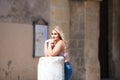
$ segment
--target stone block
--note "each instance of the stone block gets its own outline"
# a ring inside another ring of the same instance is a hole
[[[62,57],[42,57],[39,59],[38,68],[38,80],[64,80],[64,58]]]

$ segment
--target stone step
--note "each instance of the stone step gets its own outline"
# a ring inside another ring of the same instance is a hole
[[[107,78],[109,79],[100,79],[103,80],[114,80],[116,79],[111,79]]]

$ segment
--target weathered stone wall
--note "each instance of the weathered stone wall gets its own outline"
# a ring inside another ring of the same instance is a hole
[[[73,1],[75,0],[70,0],[69,4],[70,2],[70,36],[69,45],[71,60],[71,62],[73,66],[72,65],[73,69],[73,73],[72,80],[85,80],[85,68],[84,53],[84,35],[85,37],[84,30],[84,1],[78,1],[80,0]]]
[[[99,29],[99,16],[98,18],[99,12],[99,1],[81,1],[77,0],[75,1],[71,0],[70,4],[70,18],[71,22],[70,29],[70,47],[71,57],[73,65],[73,74],[77,74],[75,75],[73,75],[73,80],[77,79],[78,80],[99,80],[100,78],[100,74],[98,56],[98,47]]]
[[[69,4],[68,0],[50,0],[50,5],[51,3],[50,8],[50,31],[53,29],[51,28],[55,28],[52,26],[60,26],[63,31],[65,36],[66,36],[66,40],[68,41],[69,37],[69,20],[70,22],[69,17]]]
[[[118,0],[110,0],[109,5],[109,49],[110,63],[111,77],[115,78],[116,80],[120,80],[120,67],[119,69],[120,65],[120,1]]]
[[[21,23],[26,23],[31,24],[33,20],[35,20],[37,18],[41,17],[47,21],[49,24],[49,13],[50,15],[49,11],[50,13],[49,9],[50,8],[49,5],[50,7],[49,3],[50,4],[49,0],[43,0],[45,1],[41,0],[22,0],[24,1],[20,0],[0,0],[0,22],[6,22]]]
[[[114,0],[113,3],[113,33],[112,34],[113,40],[112,45],[113,43],[113,52],[112,55],[113,53],[113,58],[115,65],[115,78],[118,80],[120,79],[120,1],[116,0]]]
[[[100,8],[100,2],[98,1],[86,1],[85,4],[85,15],[84,13],[85,17],[85,44],[84,48],[85,66],[86,72],[85,76],[86,80],[100,80],[100,66],[98,58],[98,49],[99,33],[99,22],[100,16],[99,18]]]
[[[50,13],[49,8],[50,4],[49,0],[11,0],[0,0],[0,80],[37,80],[37,69],[38,59],[40,58],[33,58],[33,29],[32,22],[38,18],[41,17],[47,21],[49,24],[49,15]]]
[[[21,24],[5,23],[0,23],[0,80],[37,80],[37,70],[38,58],[33,58],[33,30],[32,25],[25,24]]]
[[[69,49],[71,60],[70,60],[72,64],[73,70],[72,80],[98,80],[100,79],[100,75],[98,57],[98,46],[99,28],[99,1],[94,0],[90,1],[78,0],[65,0],[61,1],[57,0],[51,0],[51,5],[50,12],[51,10],[50,21],[51,27],[54,25],[60,25],[62,29],[65,33],[65,36],[67,36],[69,41]],[[69,35],[66,34],[70,33],[69,34]],[[92,34],[89,34],[90,33]]]
[[[0,0],[0,37],[1,35],[0,42],[0,80],[37,80],[37,66],[38,58],[33,58],[32,55],[32,45],[33,36],[32,33],[32,21],[40,17],[44,18],[50,24],[49,31],[50,29],[50,32],[54,25],[60,25],[62,29],[65,34],[66,38],[69,42],[69,51],[70,53],[73,70],[72,80],[99,80],[100,78],[99,64],[98,57],[98,49],[99,27],[99,4],[101,0],[23,0],[25,1],[19,0]],[[120,11],[119,7],[120,7],[119,3],[120,4],[119,0],[111,0],[111,6],[109,6],[110,10],[109,15],[109,30],[110,34],[109,35],[109,43],[111,60],[110,64],[112,69],[113,69],[112,74],[115,78],[119,80],[120,78],[120,68],[119,70],[120,64],[120,37],[119,39],[120,31],[119,22],[120,16],[119,18]],[[16,24],[10,24],[12,23],[18,23]],[[30,25],[25,25],[28,24]]]

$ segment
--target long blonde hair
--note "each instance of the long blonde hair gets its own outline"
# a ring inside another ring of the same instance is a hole
[[[56,26],[53,30],[54,30],[58,33],[61,40],[65,41],[65,37],[63,32],[62,31],[59,27],[60,26]]]
[[[53,29],[51,30],[56,30],[54,31],[58,32],[59,36],[60,36],[61,40],[63,40],[65,44],[65,48],[67,49],[68,48],[68,44],[66,40],[65,36],[61,28],[59,27],[61,26],[53,26]]]

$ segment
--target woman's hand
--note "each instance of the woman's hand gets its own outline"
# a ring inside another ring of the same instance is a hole
[[[47,39],[45,43],[48,45],[46,46],[49,46],[54,47],[56,43],[57,42],[53,39],[48,39],[48,41]]]

